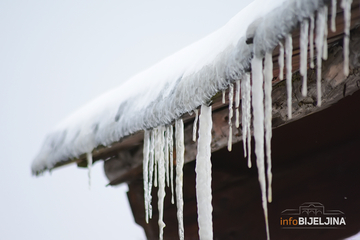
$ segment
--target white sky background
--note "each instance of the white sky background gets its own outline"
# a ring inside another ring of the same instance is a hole
[[[126,196],[127,186],[123,185],[117,188],[105,187],[108,182],[103,173],[102,162],[94,164],[91,191],[88,190],[87,171],[71,165],[37,178],[31,176],[30,163],[39,150],[46,134],[59,122],[74,111],[105,91],[115,87],[125,80],[180,49],[200,39],[224,25],[224,24],[252,0],[186,0],[171,3],[167,0],[137,1],[69,1],[29,1],[1,0],[0,5],[0,142],[1,149],[0,170],[0,238],[5,240],[30,239],[42,240],[65,239],[146,239],[143,230],[135,224]]]

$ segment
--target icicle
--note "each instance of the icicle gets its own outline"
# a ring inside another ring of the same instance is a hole
[[[230,84],[229,89],[229,113],[228,122],[229,128],[228,145],[228,151],[231,151],[232,149],[232,126],[233,108],[233,97],[234,91],[233,84]]]
[[[235,106],[236,116],[236,120],[235,124],[236,128],[239,128],[239,112],[240,96],[240,80],[238,80],[236,81],[236,85],[235,102]]]
[[[310,37],[309,35],[310,43],[310,68],[314,69],[314,35],[315,23],[314,16],[311,16],[310,19]]]
[[[323,60],[327,60],[328,56],[328,46],[327,42],[328,30],[328,24],[327,26],[328,20],[328,8],[326,4],[324,7],[324,15],[325,19],[324,24],[324,36],[323,51],[322,58]]]
[[[86,153],[87,161],[88,173],[88,177],[89,191],[91,188],[91,170],[93,162],[92,155],[91,151],[90,153]]]
[[[172,197],[171,199],[171,203],[174,204],[174,185],[173,168],[173,126],[171,125],[167,128],[169,128],[169,133],[168,137],[169,137],[168,141],[169,145],[169,149],[170,159],[169,158],[170,164],[170,181]]]
[[[241,81],[241,85],[242,107],[242,125],[243,135],[242,137],[243,139],[244,157],[248,156],[248,167],[251,168],[251,133],[250,129],[251,117],[251,97],[250,90],[251,92],[250,83],[250,75],[251,74],[247,73],[245,75],[245,79]],[[247,151],[246,146],[247,144],[248,149]]]
[[[184,129],[183,120],[179,119],[175,121],[175,129],[176,151],[176,192],[177,212],[179,236],[180,240],[184,239],[183,213],[183,176],[184,154]]]
[[[224,90],[226,89],[222,90],[222,103],[225,104],[225,96],[226,90]]]
[[[292,52],[293,48],[292,43],[292,38],[291,34],[288,34],[285,39],[285,43],[286,63],[286,74],[287,94],[287,99],[288,115],[288,119],[291,119],[292,117]]]
[[[331,19],[331,28],[332,32],[335,32],[336,30],[336,20],[337,6],[337,2],[336,0],[332,0],[332,4]]]
[[[196,109],[194,110],[195,114],[195,117],[193,125],[193,139],[192,139],[195,143],[196,141],[197,133],[197,129],[198,113],[198,109]]]
[[[279,44],[279,55],[278,59],[279,69],[280,73],[279,71],[279,79],[282,80],[283,80],[284,72],[283,74],[284,70],[284,47],[282,43],[280,41]]]
[[[199,122],[199,135],[196,160],[196,194],[198,215],[199,235],[199,239],[204,240],[213,239],[212,216],[212,211],[213,209],[211,201],[212,201],[211,183],[211,145],[212,113],[212,108],[202,105],[201,108],[201,112]]]
[[[349,74],[349,40],[350,34],[351,14],[351,8],[352,0],[342,0],[341,5],[344,11],[344,18],[345,22],[344,31],[344,41],[343,45],[344,51],[344,72],[345,76],[348,76]]]
[[[309,22],[308,20],[304,20],[301,24],[300,39],[300,73],[303,77],[302,94],[305,97],[307,94],[307,66],[308,40]]]
[[[170,175],[169,168],[169,129],[166,125],[165,130],[165,141],[164,145],[165,157],[165,168],[166,184],[168,188],[170,186],[169,173]]]
[[[325,17],[325,10],[326,9],[322,8],[318,10],[317,15],[316,37],[315,41],[317,53],[317,106],[321,106],[321,78],[322,60],[324,39]]]
[[[268,202],[272,202],[272,187],[271,156],[271,148],[272,126],[272,95],[271,97],[272,88],[273,70],[272,53],[267,52],[265,55],[264,67],[265,95],[265,133],[266,145],[267,167],[268,190]]]
[[[143,174],[144,188],[144,192],[145,212],[145,219],[147,224],[149,221],[149,200],[148,196],[149,184],[149,173],[148,169],[149,165],[149,160],[150,140],[150,135],[149,131],[145,130],[144,135],[143,157]]]
[[[153,182],[154,164],[154,160],[155,142],[155,129],[153,129],[150,134],[150,141],[149,160],[149,177],[148,181],[149,187],[148,193],[149,217],[151,220],[152,216],[152,204],[151,206],[152,196],[151,194],[152,190]]]
[[[255,142],[255,148],[256,160],[258,171],[258,179],[259,179],[262,196],[262,204],[264,212],[267,237],[267,239],[270,239],[269,233],[268,216],[267,206],[266,187],[265,167],[264,160],[264,107],[263,102],[264,98],[263,93],[263,81],[262,62],[261,58],[254,57],[251,62],[252,76],[252,99],[253,115],[254,117],[253,122]]]
[[[165,141],[164,136],[164,127],[159,127],[158,130],[158,140],[157,138],[158,144],[157,142],[158,148],[158,154],[157,159],[158,165],[158,182],[159,186],[158,191],[158,204],[159,218],[158,222],[159,226],[159,239],[162,240],[163,238],[163,230],[166,225],[163,221],[164,204],[165,192],[165,172],[164,151],[164,145]]]

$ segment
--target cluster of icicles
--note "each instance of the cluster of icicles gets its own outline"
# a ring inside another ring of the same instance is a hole
[[[271,94],[272,90],[273,68],[272,52],[267,52],[263,58],[255,57],[251,60],[252,76],[252,86],[250,82],[250,74],[246,73],[244,79],[235,81],[235,127],[238,128],[240,124],[240,101],[242,114],[241,120],[244,155],[248,160],[248,167],[251,167],[251,117],[253,114],[253,128],[255,143],[256,164],[258,169],[258,175],[262,196],[262,205],[264,211],[267,239],[270,239],[267,208],[267,202],[272,202],[272,192],[271,188],[272,178],[271,170],[272,102]],[[165,226],[163,219],[164,210],[165,186],[171,187],[171,201],[174,205],[174,178],[173,174],[174,162],[173,156],[176,155],[175,182],[175,190],[179,235],[180,240],[184,240],[183,209],[183,170],[185,149],[184,144],[184,125],[182,119],[177,119],[175,123],[175,134],[172,125],[158,127],[151,130],[145,130],[144,136],[143,161],[144,194],[145,204],[145,216],[147,224],[152,217],[152,187],[158,187],[159,239],[163,239],[163,230]],[[200,111],[195,110],[195,119],[193,127],[193,141],[196,142],[196,137],[198,132],[196,164],[196,192],[198,211],[199,239],[213,239],[212,220],[211,165],[211,146],[212,106],[202,105]],[[310,52],[310,68],[314,68],[314,33],[316,24],[316,36],[315,40],[316,52],[317,86],[317,105],[321,107],[321,69],[322,59],[327,60],[328,8],[326,5],[317,11],[316,22],[314,16],[303,20],[300,29],[300,73],[303,78],[302,94],[306,97],[307,89],[308,47]],[[284,76],[284,65],[286,65],[286,72],[288,119],[292,118],[292,37],[289,33],[285,38],[285,48],[280,41],[278,64],[280,69],[279,78],[281,81]],[[343,0],[341,6],[344,10],[345,26],[344,47],[344,73],[346,77],[349,73],[349,46],[351,6],[352,0]],[[229,85],[229,128],[228,151],[232,149],[232,126],[234,91],[234,84]],[[331,30],[335,32],[336,0],[332,0],[331,19]],[[89,171],[89,186],[92,161],[91,152],[87,156]],[[225,90],[223,90],[223,103],[225,103]],[[197,131],[198,117],[199,119],[199,130]],[[266,152],[266,168],[265,165],[265,157],[264,148]],[[174,155],[174,142],[176,153]],[[251,116],[251,106],[253,111]]]

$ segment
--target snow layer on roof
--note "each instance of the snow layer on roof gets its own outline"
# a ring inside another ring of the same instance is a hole
[[[212,96],[236,80],[240,79],[250,68],[250,61],[253,53],[257,56],[263,56],[268,49],[273,49],[283,37],[305,17],[309,17],[313,11],[323,4],[322,0],[305,0],[301,1],[291,0],[255,0],[235,16],[223,27],[201,40],[166,58],[154,66],[136,75],[123,84],[92,101],[59,124],[47,137],[38,155],[32,163],[32,170],[34,174],[53,168],[58,163],[90,152],[99,145],[108,146],[126,136],[140,130],[149,129],[162,125],[169,124],[183,114],[193,110],[202,104],[209,102]],[[255,34],[254,44],[246,45],[246,38],[253,38]]]

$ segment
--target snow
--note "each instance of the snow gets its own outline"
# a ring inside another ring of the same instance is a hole
[[[195,117],[193,125],[193,137],[192,139],[195,143],[196,141],[197,134],[197,130],[198,114],[198,109],[196,109],[194,110],[195,114]]]
[[[233,84],[230,84],[229,89],[229,113],[228,122],[229,128],[228,145],[228,151],[231,151],[232,149],[232,126],[233,108],[233,101],[234,89]]]
[[[255,141],[255,146],[256,162],[258,170],[258,177],[260,184],[261,191],[262,197],[262,204],[264,212],[265,219],[265,223],[267,235],[267,239],[269,239],[269,232],[267,207],[266,186],[265,170],[264,159],[264,109],[263,102],[264,98],[263,93],[263,82],[262,65],[263,59],[261,58],[254,57],[251,62],[252,76],[252,94],[253,120],[254,135]]]
[[[199,130],[198,149],[196,159],[196,196],[197,202],[198,216],[199,234],[200,240],[204,240],[213,239],[212,216],[212,209],[213,211],[211,200],[212,202],[211,177],[211,140],[212,118],[212,108],[202,104],[199,125]]]
[[[305,97],[307,94],[307,60],[308,54],[307,56],[308,50],[308,36],[309,26],[309,22],[308,20],[304,20],[301,24],[300,37],[300,73],[302,76],[303,77],[302,94]]]
[[[74,113],[59,124],[48,135],[39,153],[35,158],[32,165],[32,172],[36,174],[54,167],[56,163],[76,158],[88,152],[101,145],[107,147],[125,137],[140,130],[149,129],[169,124],[183,114],[192,111],[199,106],[209,101],[211,97],[221,90],[226,88],[230,82],[235,80],[244,75],[249,66],[252,47],[245,42],[247,28],[254,20],[265,16],[273,10],[283,5],[286,0],[277,0],[271,1],[255,0],[235,16],[223,27],[199,41],[181,50],[148,69],[134,76],[118,87],[102,95]]]
[[[176,195],[177,215],[178,223],[179,239],[182,240],[184,239],[184,235],[183,214],[183,204],[184,206],[183,197],[183,176],[184,154],[184,127],[183,120],[179,119],[175,121],[175,131],[176,153]]]
[[[286,75],[287,95],[287,102],[288,114],[288,118],[291,119],[292,117],[292,52],[293,48],[292,43],[292,38],[291,34],[287,34],[286,38],[285,39],[285,43],[286,63]]]

